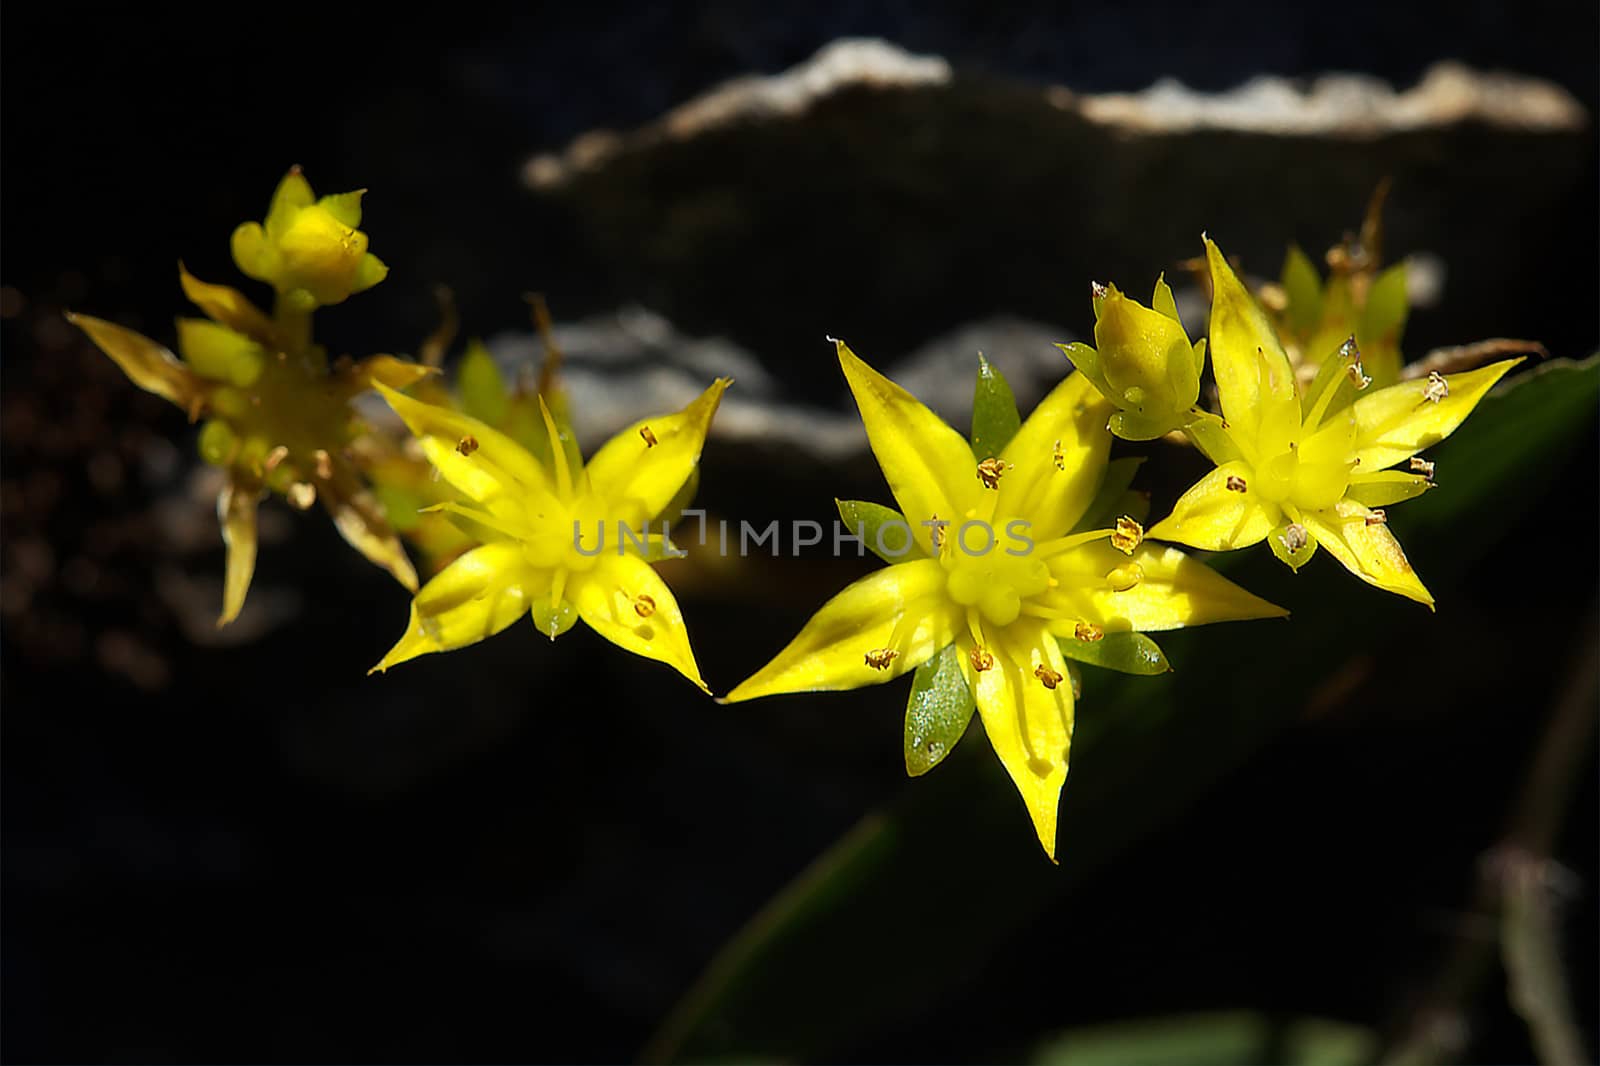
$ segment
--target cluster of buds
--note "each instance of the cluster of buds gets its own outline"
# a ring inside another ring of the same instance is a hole
[[[364,473],[359,444],[369,434],[351,402],[375,382],[404,388],[429,372],[427,368],[386,355],[333,359],[312,339],[310,314],[316,307],[339,302],[383,279],[388,269],[366,250],[369,238],[358,229],[360,192],[316,198],[297,167],[279,183],[264,224],[249,222],[235,230],[232,253],[241,272],[272,284],[277,296],[270,315],[234,288],[203,282],[178,265],[182,292],[206,317],[183,317],[176,322],[177,355],[155,340],[113,323],[84,315],[68,315],[139,386],[174,403],[202,425],[197,439],[201,458],[226,474],[217,505],[228,554],[220,626],[237,618],[255,570],[258,502],[264,494],[277,494],[302,511],[321,501],[347,542],[412,590],[418,578]]]

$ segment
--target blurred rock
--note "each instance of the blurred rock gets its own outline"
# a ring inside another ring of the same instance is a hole
[[[1588,116],[1567,92],[1539,80],[1439,63],[1409,90],[1364,75],[1326,75],[1306,84],[1261,77],[1231,91],[1208,95],[1165,80],[1138,94],[1088,95],[961,71],[879,42],[830,44],[808,63],[772,78],[739,78],[630,133],[596,132],[526,164],[523,177],[542,205],[563,220],[560,260],[593,264],[614,305],[637,299],[692,334],[726,336],[753,352],[792,397],[821,403],[836,392],[821,334],[843,335],[880,363],[963,324],[1001,314],[1089,327],[1084,285],[1093,278],[1140,291],[1198,251],[1204,229],[1255,275],[1276,275],[1290,241],[1316,253],[1355,226],[1374,186],[1392,176],[1386,247],[1393,258],[1425,251],[1448,266],[1451,278],[1437,311],[1411,324],[1417,350],[1492,335],[1530,335],[1586,347],[1589,322],[1552,325],[1577,281],[1543,275],[1540,264],[1563,260],[1589,159]]]

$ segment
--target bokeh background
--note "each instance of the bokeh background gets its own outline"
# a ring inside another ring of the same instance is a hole
[[[1141,291],[1214,235],[1256,275],[1273,275],[1290,240],[1318,253],[1356,225],[1376,180],[1391,176],[1389,251],[1445,267],[1433,300],[1412,313],[1406,353],[1493,336],[1537,338],[1559,359],[1596,350],[1596,12],[1562,2],[1285,6],[1239,0],[1221,5],[821,4],[782,14],[752,4],[565,6],[509,14],[437,7],[424,18],[327,10],[7,6],[0,34],[0,504],[0,824],[3,828],[3,1054],[9,1061],[619,1061],[660,1055],[866,1061],[1368,1059],[1527,1061],[1537,1052],[1507,995],[1500,936],[1519,841],[1548,849],[1540,900],[1589,1054],[1596,1048],[1595,421],[1591,403],[1528,459],[1502,500],[1419,517],[1408,550],[1441,599],[1437,616],[1382,598],[1321,561],[1293,580],[1262,552],[1230,573],[1296,612],[1303,638],[1241,629],[1164,641],[1179,674],[1144,691],[1090,674],[1079,723],[1101,741],[1073,762],[1057,870],[1046,865],[977,732],[929,779],[907,782],[900,755],[904,687],[723,707],[579,628],[551,647],[525,626],[470,650],[363,677],[403,627],[405,593],[346,549],[321,517],[279,514],[267,530],[249,617],[220,637],[210,629],[223,558],[183,416],[132,386],[58,317],[69,306],[170,338],[179,256],[202,278],[232,278],[225,237],[297,162],[320,191],[369,187],[366,228],[393,273],[379,288],[319,316],[319,335],[337,350],[413,352],[436,323],[433,285],[453,287],[466,331],[514,345],[533,289],[570,325],[641,305],[690,338],[723,338],[771,377],[766,401],[848,413],[827,333],[886,367],[965,328],[1000,362],[1037,357],[993,348],[1020,321],[1063,340],[1088,332],[1091,277]],[[1049,85],[1087,94],[1140,91],[1163,77],[1218,92],[1258,76],[1362,72],[1406,88],[1439,59],[1545,79],[1584,110],[1569,129],[1509,129],[1486,120],[1327,139],[1206,130],[1152,139],[1053,116]],[[595,129],[634,130],[731,77],[788,70],[839,37],[876,37],[952,64],[946,93],[845,92],[798,119],[755,121],[623,153],[558,188],[530,188],[528,163]],[[723,692],[777,650],[826,594],[869,566],[819,553],[687,576],[684,605],[707,680]],[[834,495],[888,499],[869,461],[830,466],[801,442],[710,441],[701,500],[715,515],[828,519]],[[718,956],[758,912],[797,931]],[[1158,511],[1196,469],[1176,453],[1152,489]],[[774,908],[769,902],[847,833],[852,841]],[[721,972],[686,1009],[682,1000],[716,958]]]

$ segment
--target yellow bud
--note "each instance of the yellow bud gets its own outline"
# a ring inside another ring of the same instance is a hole
[[[1102,392],[1123,413],[1113,421],[1113,431],[1129,439],[1150,439],[1180,425],[1199,398],[1199,356],[1180,323],[1170,314],[1145,306],[1109,285],[1097,299],[1097,321],[1094,330]],[[1170,290],[1158,282],[1157,299],[1170,303]]]

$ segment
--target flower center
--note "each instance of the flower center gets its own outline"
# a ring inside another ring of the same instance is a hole
[[[954,602],[965,607],[976,607],[986,621],[997,626],[1008,625],[1018,617],[1024,601],[1045,591],[1049,583],[1049,573],[1043,561],[1030,554],[1011,555],[1002,544],[994,544],[981,554],[969,554],[960,544],[952,544],[942,560],[947,570],[947,593]]]
[[[1292,448],[1257,465],[1250,486],[1262,500],[1278,504],[1289,502],[1308,510],[1320,510],[1334,505],[1345,493],[1349,485],[1352,466],[1344,461],[1312,461],[1300,455],[1298,450]]]

